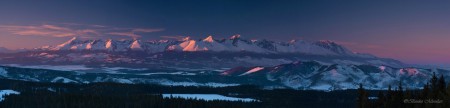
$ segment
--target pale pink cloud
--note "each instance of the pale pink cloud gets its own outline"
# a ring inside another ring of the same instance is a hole
[[[13,34],[22,35],[48,35],[51,33],[39,31],[33,30],[27,30],[25,31],[18,31],[13,33]]]
[[[27,36],[33,36],[56,37],[72,37],[76,36],[82,38],[92,38],[110,35],[122,36],[126,36],[134,38],[138,38],[143,37],[138,33],[146,33],[163,31],[164,29],[137,28],[121,28],[111,27],[99,25],[89,25],[73,23],[63,23],[58,25],[54,24],[47,24],[30,26],[12,25],[0,25],[0,32],[4,32],[16,35]]]
[[[71,31],[71,29],[63,27],[60,27],[55,25],[51,25],[45,24],[46,25],[42,25],[41,27],[47,29],[54,30],[67,31]]]
[[[59,34],[55,34],[52,36],[59,37],[72,37],[76,36],[76,34],[70,33],[57,33]]]
[[[77,31],[69,28],[52,25],[44,24],[46,25],[34,26],[19,26],[15,25],[11,26],[0,26],[0,31],[7,32],[11,33],[11,34],[27,36],[37,36],[56,37],[71,37],[79,35],[83,35],[82,34],[75,32]]]
[[[83,30],[78,30],[78,33],[81,34],[91,34],[100,35],[102,34],[97,31],[92,29],[85,29]]]
[[[136,33],[146,33],[157,32],[165,30],[163,29],[148,29],[140,28],[137,28],[133,29],[131,31],[121,32],[112,32],[106,33],[112,35],[124,36],[128,36],[134,38],[139,38],[143,36],[140,35]]]
[[[107,33],[111,35],[124,36],[128,36],[134,38],[140,38],[141,36],[136,34],[132,32],[109,32],[111,33]]]

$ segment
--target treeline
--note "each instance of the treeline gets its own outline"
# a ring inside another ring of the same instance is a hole
[[[46,91],[40,91],[38,92],[30,93],[26,92],[19,95],[8,95],[4,101],[0,103],[0,108],[253,108],[260,107],[260,103],[256,102],[225,101],[207,101],[195,99],[169,98],[164,98],[160,95],[154,94],[142,95],[144,94],[122,95],[109,95],[87,94],[60,93],[54,93]]]
[[[272,90],[265,90],[260,87],[251,85],[246,85],[227,87],[214,88],[210,87],[174,86],[167,86],[143,84],[128,84],[106,83],[76,84],[52,83],[46,83],[22,81],[5,79],[0,79],[0,90],[5,89],[13,89],[22,93],[19,95],[10,95],[6,97],[5,101],[0,102],[0,108],[32,108],[37,107],[50,108],[54,107],[63,108],[86,108],[90,107],[127,108],[141,107],[154,108],[219,108],[223,107],[232,108],[236,107],[255,108],[295,108],[304,107],[325,108],[338,106],[348,108],[355,107],[355,100],[358,95],[355,90],[349,90],[331,91],[329,92],[310,90],[276,89]],[[214,101],[206,101],[191,99],[164,99],[159,95],[164,93],[191,94],[220,94],[225,96],[245,98],[252,98],[260,101],[258,102]]]
[[[361,83],[358,92],[357,107],[360,108],[450,108],[450,83],[447,84],[443,75],[438,78],[434,73],[429,82],[420,90],[408,90],[403,88],[402,83],[399,83],[397,89],[393,90],[390,85],[387,91],[379,91],[377,97],[373,97],[369,98],[369,93],[364,89]]]

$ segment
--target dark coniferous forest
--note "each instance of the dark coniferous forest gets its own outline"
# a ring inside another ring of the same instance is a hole
[[[409,90],[403,87],[401,82],[394,90],[390,85],[387,91],[378,91],[376,98],[370,99],[368,91],[364,89],[363,85],[361,83],[358,92],[357,108],[361,108],[450,108],[450,82],[448,85],[445,80],[442,74],[439,78],[434,73],[428,84],[423,86],[423,89],[419,90]]]
[[[21,92],[19,95],[7,95],[4,100],[0,103],[0,108],[286,108],[311,107],[318,108],[335,107],[350,108],[354,107],[361,108],[449,108],[450,87],[442,76],[438,77],[435,74],[426,86],[420,90],[409,90],[400,83],[396,87],[391,87],[387,90],[366,90],[362,84],[358,90],[315,91],[311,90],[275,89],[270,90],[264,89],[258,86],[248,85],[215,88],[211,87],[179,86],[167,86],[144,84],[134,84],[102,83],[80,84],[52,83],[33,82],[5,79],[0,79],[0,89],[10,89]],[[250,98],[258,100],[249,102],[237,101],[222,101],[218,100],[212,101],[207,101],[199,99],[186,99],[174,97],[167,98],[163,98],[162,94],[218,94],[231,97]]]
[[[107,83],[76,84],[54,83],[43,83],[22,81],[5,79],[0,79],[0,89],[12,89],[21,93],[18,95],[11,95],[5,96],[5,100],[0,103],[0,108],[298,108],[299,106],[306,107],[334,107],[338,106],[348,108],[355,107],[357,94],[355,90],[330,91],[328,92],[323,91],[305,90],[280,89],[266,90],[254,85],[246,85],[214,88],[210,87],[180,86],[166,86],[143,84],[129,84]],[[196,99],[164,98],[160,94],[169,94],[218,94],[231,97],[250,98],[258,100],[251,102],[229,101],[208,101]]]

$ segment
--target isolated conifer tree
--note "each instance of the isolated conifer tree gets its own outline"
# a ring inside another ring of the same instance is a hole
[[[386,104],[387,107],[392,106],[393,101],[395,97],[394,92],[392,90],[392,86],[390,85],[388,85],[388,89],[386,97],[386,102],[385,100]]]
[[[363,87],[362,83],[361,85],[360,83],[359,85],[358,94],[359,92],[358,101],[358,108],[368,108],[369,104],[368,98],[368,94],[367,93]]]
[[[423,100],[424,99],[428,98],[430,90],[430,86],[428,82],[427,81],[426,85],[424,85],[423,89],[420,96]]]
[[[437,89],[438,78],[436,76],[435,72],[433,72],[433,75],[430,81],[431,83],[431,88],[433,91],[437,90],[436,87]]]
[[[400,81],[396,92],[395,93],[396,97],[395,95],[394,101],[395,107],[400,108],[398,107],[403,107],[404,104],[403,99],[404,101],[404,96],[403,92],[404,94],[403,90],[402,81]]]

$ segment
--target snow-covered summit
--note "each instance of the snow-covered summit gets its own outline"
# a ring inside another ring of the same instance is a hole
[[[134,40],[130,47],[130,49],[135,50],[142,50],[142,48],[140,44],[139,40]]]
[[[214,43],[213,37],[211,36],[206,37],[208,38],[203,39],[203,41],[212,43],[213,41]]]

